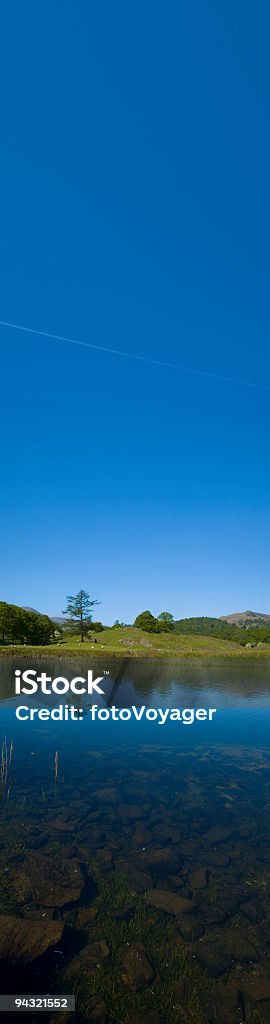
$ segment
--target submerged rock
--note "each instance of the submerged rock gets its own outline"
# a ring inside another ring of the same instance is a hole
[[[198,840],[184,840],[181,844],[180,851],[181,849],[181,855],[188,858],[193,858],[197,856],[200,847]]]
[[[98,908],[94,906],[88,907],[80,907],[76,914],[75,923],[77,928],[82,929],[87,929],[88,927],[98,915]]]
[[[204,918],[210,923],[217,923],[235,915],[238,911],[240,902],[238,894],[234,895],[229,889],[227,891],[224,885],[221,889],[216,892],[216,902],[207,904],[203,906]]]
[[[92,795],[100,802],[109,803],[107,804],[113,803],[117,803],[119,798],[119,794],[117,788],[113,787],[104,786],[104,787],[97,789]]]
[[[146,892],[146,901],[147,905],[174,916],[179,917],[184,914],[192,913],[196,908],[195,902],[175,893],[167,890],[157,889],[151,889]]]
[[[226,854],[219,850],[210,850],[207,854],[207,862],[210,867],[221,868],[225,868],[229,866],[231,862],[231,858],[229,854]]]
[[[222,940],[225,947],[235,960],[241,963],[249,963],[258,961],[260,958],[254,946],[250,942],[245,935],[239,928],[233,928],[227,929],[222,933]]]
[[[152,878],[150,873],[132,864],[131,866],[130,864],[125,866],[125,872],[128,876],[130,885],[134,890],[135,892],[139,894],[144,892],[151,887],[152,883]]]
[[[185,884],[185,880],[184,879],[181,875],[175,874],[171,874],[167,876],[167,884],[173,889],[182,889]]]
[[[84,967],[90,966],[89,968],[98,966],[101,962],[104,964],[108,962],[110,958],[111,954],[110,949],[105,939],[101,939],[97,941],[89,944],[82,950],[81,957]]]
[[[190,882],[191,888],[197,890],[201,890],[206,888],[208,883],[208,872],[207,867],[202,867],[191,873],[190,878]]]
[[[258,860],[263,863],[270,864],[270,847],[268,848],[264,848],[260,849],[257,855]]]
[[[52,907],[50,906],[62,907],[66,904],[75,901],[79,898],[85,883],[85,880],[81,868],[80,862],[76,858],[66,859],[51,859],[41,855],[35,854],[28,859],[27,872],[30,882],[33,900],[45,907]]]
[[[75,956],[72,958],[64,969],[62,977],[64,985],[68,984],[78,977],[82,974],[89,978],[97,972],[101,965],[106,966],[109,961],[111,956],[111,952],[106,940],[103,937],[95,942],[89,943]]]
[[[270,1001],[270,979],[264,976],[254,975],[250,974],[241,981],[241,991],[244,997],[255,1003],[259,1002]]]
[[[122,905],[115,908],[113,915],[115,920],[124,921],[127,923],[130,921],[134,914],[135,908],[133,904],[125,904],[127,905]]]
[[[121,980],[126,987],[137,990],[143,989],[149,985],[155,980],[156,973],[146,950],[142,943],[135,943],[126,948],[122,956],[121,967]]]
[[[208,971],[211,977],[218,977],[231,968],[233,961],[233,959],[230,953],[225,950],[222,945],[214,942],[203,942],[196,947],[196,952],[197,958],[201,966]]]
[[[178,922],[178,930],[182,938],[187,941],[193,941],[199,939],[204,933],[204,929],[202,924],[198,918],[190,914],[187,914],[182,916]]]
[[[243,915],[249,922],[254,923],[261,923],[265,916],[264,910],[258,901],[252,900],[242,906],[241,911]]]
[[[180,862],[177,854],[171,847],[155,848],[149,848],[144,855],[144,863],[151,868],[165,869],[166,867],[173,872],[178,870]]]
[[[60,920],[56,922],[45,918],[36,922],[7,915],[0,915],[0,959],[12,961],[22,960],[24,962],[31,962],[45,953],[48,948],[60,940],[63,932],[64,922]]]
[[[134,804],[120,804],[118,809],[119,815],[122,819],[127,819],[131,821],[134,820],[139,819],[143,817],[143,811],[140,805]]]
[[[74,832],[76,829],[76,822],[68,816],[59,815],[50,822],[50,827],[57,831],[64,832]]]
[[[214,846],[219,843],[227,840],[234,834],[235,830],[233,826],[228,826],[214,825],[204,837],[205,842],[210,846]]]
[[[106,1024],[109,1019],[105,1002],[98,994],[90,996],[87,1000],[87,1007],[85,1008],[86,1012],[84,1019],[93,1022],[97,1022],[97,1024]]]
[[[223,906],[214,904],[211,904],[207,907],[203,907],[203,919],[206,924],[214,925],[222,923],[230,917],[231,915],[230,907]]]
[[[252,818],[250,821],[247,821],[243,824],[238,827],[238,833],[241,838],[249,838],[252,836],[256,836],[258,832],[258,828],[256,824]]]
[[[152,833],[147,828],[139,827],[135,829],[132,838],[132,843],[140,847],[148,845],[152,840]]]
[[[203,998],[203,1007],[208,1021],[212,1024],[242,1024],[243,1018],[243,1009],[241,996],[239,992],[230,985],[218,984],[217,986],[206,993]]]

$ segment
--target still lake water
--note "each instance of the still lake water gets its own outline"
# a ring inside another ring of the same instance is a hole
[[[47,1021],[135,1024],[270,1024],[270,741],[270,662],[248,659],[213,663],[106,659],[105,697],[82,697],[83,719],[75,722],[18,722],[15,714],[16,704],[51,708],[65,702],[76,704],[76,699],[43,696],[14,698],[14,671],[18,664],[0,657],[1,740],[3,744],[3,775],[0,808],[0,925],[1,993],[76,995],[76,1014],[47,1013]],[[91,721],[89,709],[93,702],[101,707],[217,708],[212,722],[179,723]],[[49,659],[30,665],[53,676],[83,675],[95,665],[94,676],[104,674],[104,661]],[[37,1022],[45,1017],[28,1009],[23,1019]]]

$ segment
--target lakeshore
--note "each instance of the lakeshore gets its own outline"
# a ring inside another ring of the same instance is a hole
[[[87,639],[81,642],[77,636],[65,638],[47,645],[13,644],[1,645],[0,652],[1,657],[17,657],[29,660],[31,656],[46,658],[57,657],[91,657],[91,661],[110,656],[134,658],[138,657],[163,659],[163,658],[213,660],[223,658],[230,659],[234,658],[248,660],[252,658],[259,659],[270,659],[270,644],[266,643],[261,644],[244,646],[232,641],[193,633],[181,634],[161,634],[155,635],[134,627],[124,627],[116,630],[109,628],[100,633],[98,639]]]

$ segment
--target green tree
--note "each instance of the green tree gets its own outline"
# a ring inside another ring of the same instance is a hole
[[[19,606],[10,605],[5,602],[0,602],[0,627],[2,642],[19,643],[37,645],[46,645],[53,639],[55,627],[48,616],[33,612],[30,612]]]
[[[146,610],[138,615],[134,622],[134,626],[142,629],[148,632],[159,632],[159,627],[158,620],[153,616],[150,610]]]
[[[169,632],[173,631],[174,627],[174,619],[172,614],[168,612],[164,611],[158,617],[158,621],[160,625],[160,631],[163,632]]]
[[[36,645],[47,645],[54,637],[55,628],[48,616],[44,615],[26,612],[27,620],[26,624],[27,630],[27,638],[26,642]]]
[[[0,602],[0,622],[1,638],[4,643],[6,639],[10,640],[14,638],[14,634],[16,614],[16,607],[5,602]]]
[[[67,606],[63,613],[68,618],[69,624],[79,632],[82,643],[84,640],[85,633],[89,630],[92,620],[91,608],[95,605],[100,603],[96,600],[90,600],[90,594],[83,590],[80,590],[75,596],[67,595]]]

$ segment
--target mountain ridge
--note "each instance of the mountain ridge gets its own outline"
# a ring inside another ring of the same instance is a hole
[[[244,626],[253,625],[258,625],[262,623],[270,623],[270,614],[262,612],[258,612],[247,610],[242,612],[230,613],[229,615],[221,616],[219,617],[221,621],[227,622],[232,625]]]

